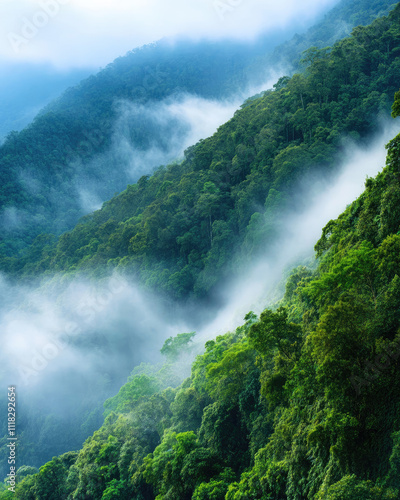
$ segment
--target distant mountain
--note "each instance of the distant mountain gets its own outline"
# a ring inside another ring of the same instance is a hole
[[[284,43],[276,49],[274,51],[270,60],[273,63],[278,63],[285,65],[293,66],[297,69],[301,68],[300,60],[302,52],[313,46],[320,48],[333,45],[336,41],[348,36],[353,28],[360,25],[366,26],[370,24],[378,17],[384,16],[395,7],[396,3],[392,1],[382,2],[380,0],[374,1],[356,0],[350,1],[343,0],[323,17],[323,19],[310,28],[303,34],[296,34],[291,40]]]
[[[78,83],[92,72],[88,69],[83,69],[59,72],[47,65],[17,64],[7,64],[3,63],[1,68],[0,83],[0,144],[10,131],[19,131],[28,125],[45,105],[57,97],[69,87]]]

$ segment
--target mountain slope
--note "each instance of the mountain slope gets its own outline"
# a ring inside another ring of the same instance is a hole
[[[379,118],[389,117],[391,101],[400,81],[399,51],[400,31],[400,5],[389,16],[378,20],[368,27],[358,27],[349,38],[335,44],[332,49],[310,49],[306,55],[310,65],[304,74],[281,79],[273,90],[246,102],[242,109],[212,137],[187,150],[184,162],[160,168],[150,177],[142,177],[139,182],[105,204],[102,209],[87,217],[72,231],[62,235],[55,246],[47,236],[40,237],[24,258],[3,258],[2,268],[27,276],[41,272],[79,271],[102,274],[115,268],[137,274],[143,283],[176,297],[205,296],[225,277],[230,277],[245,260],[253,258],[274,239],[279,228],[284,206],[298,210],[308,202],[297,195],[299,180],[317,172],[327,176],[332,175],[344,149],[343,139],[350,137],[360,144],[379,129]]]
[[[88,69],[72,70],[66,73],[56,71],[47,65],[33,66],[29,64],[11,64],[5,65],[3,61],[0,82],[0,144],[9,132],[15,130],[19,131],[28,125],[42,108],[72,85],[76,84],[92,72]]]
[[[320,48],[333,45],[337,41],[348,36],[354,27],[361,25],[365,26],[370,24],[377,18],[387,15],[389,11],[393,9],[397,2],[391,2],[383,3],[379,1],[372,1],[356,0],[351,2],[342,1],[331,10],[320,22],[313,26],[304,34],[297,34],[290,40],[284,43],[273,52],[270,59],[271,63],[291,66],[293,65],[297,70],[301,68],[301,56],[302,52],[313,46]]]
[[[327,171],[342,150],[341,138],[351,133],[357,140],[375,130],[377,114],[388,112],[393,91],[398,89],[398,70],[395,52],[387,53],[387,41],[391,50],[398,45],[398,17],[382,21],[371,28],[361,30],[345,45],[339,45],[330,52],[309,51],[308,58],[312,63],[306,76],[281,80],[272,92],[248,101],[240,112],[216,136],[187,151],[185,163],[162,168],[153,176],[140,182],[109,202],[103,210],[89,217],[70,234],[63,235],[55,248],[51,236],[41,235],[23,258],[5,259],[1,263],[5,271],[12,271],[19,277],[82,270],[98,277],[116,267],[137,273],[148,286],[162,289],[176,297],[185,297],[191,293],[201,296],[209,294],[214,284],[244,262],[243,255],[251,258],[273,233],[280,220],[276,217],[286,198],[296,193],[296,177],[303,177],[305,165],[311,172],[320,161]],[[63,447],[86,432],[78,425],[88,417],[78,414],[77,424],[65,423],[52,414],[45,419],[28,417],[25,429],[31,425],[21,440],[20,457],[31,463],[32,457],[52,457],[53,446]],[[140,459],[160,442],[159,414],[168,415],[169,392],[157,400],[156,409],[140,405],[139,430],[132,428],[130,415],[127,425],[111,430],[123,439],[132,431],[134,441],[141,432],[146,438],[139,443],[143,450],[133,450]],[[102,457],[94,464],[81,460],[84,470],[77,498],[86,487],[101,489],[116,470],[107,471],[108,453],[117,455],[117,446],[103,447]],[[152,379],[157,369],[144,372],[150,379],[135,380],[127,392],[132,399],[125,405],[123,389],[120,397],[108,404],[108,408],[118,410],[163,385],[176,385],[176,380],[163,371],[159,384]],[[45,487],[50,484],[47,473],[57,472],[63,485],[65,471],[76,458],[72,452],[47,468],[31,496],[62,495],[56,487],[50,493]],[[271,428],[260,418],[251,437],[252,449],[263,446]],[[210,416],[207,439],[214,440],[211,430],[214,416],[218,420],[225,415],[234,428],[237,409],[224,406]],[[241,398],[251,411],[254,406],[251,401],[258,388],[257,375],[252,369],[251,389]],[[229,378],[234,372],[237,360],[243,360],[245,376],[247,355],[240,350],[230,353],[232,364],[228,366]],[[233,433],[245,455],[242,463],[232,462],[237,479],[248,456],[245,439]],[[124,485],[117,482],[109,485],[107,495],[122,498]],[[188,408],[177,404],[176,433],[186,428],[179,420]],[[236,443],[216,440],[216,447],[226,448],[233,457]],[[223,340],[210,355],[219,357],[232,340]],[[233,264],[228,264],[236,241],[243,245]],[[50,148],[58,144],[54,138],[44,126],[42,130]],[[192,428],[202,419],[194,404]],[[39,196],[32,179],[27,176],[23,179],[30,184],[30,191]],[[229,483],[233,473],[221,470],[222,480]],[[37,428],[41,429],[40,438],[44,448],[36,449]],[[125,461],[129,460],[131,449],[127,444],[122,455]],[[144,489],[151,495],[151,487],[138,475]],[[353,70],[355,62],[363,70],[359,78]],[[76,472],[76,468],[71,473],[70,486],[75,486]],[[64,171],[61,165],[60,170],[68,182],[70,171]],[[122,462],[121,478],[128,474]],[[34,237],[39,225],[32,228],[30,237]],[[240,428],[249,428],[251,417]],[[54,188],[54,197],[61,197],[60,191]],[[201,368],[197,379],[206,378]],[[30,498],[25,489],[19,496]],[[216,459],[214,471],[222,467]],[[97,135],[94,141],[102,148]],[[67,134],[71,132],[68,127],[62,130]],[[206,399],[199,402],[204,405],[210,400]],[[173,440],[165,446],[175,446]],[[97,477],[97,465],[102,471]],[[227,390],[228,399],[234,394]],[[51,436],[49,444],[44,436]],[[77,401],[75,408],[82,408]]]
[[[206,343],[205,353],[198,356],[192,366],[191,376],[176,388],[171,373],[179,358],[187,359],[193,349],[191,333],[166,341],[162,351],[167,358],[163,367],[142,366],[135,370],[119,394],[106,402],[105,424],[87,441],[79,452],[55,457],[38,471],[21,469],[20,475],[28,474],[17,486],[15,498],[163,499],[192,500],[285,499],[291,500],[310,499],[342,500],[399,498],[400,379],[399,375],[400,305],[399,283],[400,214],[397,208],[400,191],[400,139],[400,134],[388,144],[387,166],[377,177],[366,182],[366,190],[337,220],[329,222],[315,248],[321,257],[317,271],[298,267],[289,278],[284,299],[274,310],[266,310],[258,317],[249,312],[242,327]],[[400,91],[394,109],[394,116],[400,112]]]
[[[253,45],[202,42],[197,44],[184,41],[173,46],[167,41],[138,49],[111,64],[97,75],[91,77],[69,91],[39,114],[32,124],[19,134],[12,134],[0,150],[0,199],[2,228],[1,248],[2,254],[13,255],[42,232],[60,233],[73,226],[85,211],[82,207],[82,184],[94,195],[103,201],[125,187],[130,177],[126,164],[130,162],[126,157],[120,158],[112,152],[117,119],[120,114],[119,100],[127,100],[138,105],[157,101],[186,92],[209,98],[225,98],[245,89],[251,81],[263,82],[270,69],[265,66],[271,63],[264,56],[271,46],[271,39],[262,39]],[[182,125],[171,120],[160,135],[157,122],[150,121],[143,134],[143,121],[147,119],[139,114],[128,124],[126,140],[139,151],[147,148],[150,135],[161,150],[178,135],[183,133]],[[352,21],[357,22],[356,15],[361,9],[377,16],[391,4],[388,0],[381,0],[372,6],[369,2],[357,3]],[[334,21],[346,18],[353,3],[346,0],[335,16]],[[316,37],[310,36],[307,43],[318,44],[322,33],[318,31]]]

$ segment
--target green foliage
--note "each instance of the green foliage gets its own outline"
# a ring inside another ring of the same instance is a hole
[[[166,340],[160,352],[170,361],[175,361],[181,356],[189,354],[190,350],[189,344],[192,340],[195,335],[195,331],[190,333],[182,333],[173,338],[171,337]]]
[[[245,343],[240,343],[233,345],[225,351],[223,358],[218,362],[208,364],[206,368],[207,390],[208,394],[214,399],[221,401],[229,401],[234,399],[245,389],[250,373],[254,371],[255,357],[255,351]]]
[[[344,476],[340,481],[329,487],[326,493],[317,496],[318,499],[331,500],[386,500],[398,498],[397,492],[390,490],[385,490],[380,487],[376,486],[370,481],[359,481],[354,474],[350,476]]]
[[[395,98],[394,102],[392,106],[392,117],[395,118],[398,116],[400,116],[400,91],[399,91],[395,93]]]
[[[21,480],[25,477],[29,475],[33,475],[38,473],[39,471],[35,467],[29,466],[22,466],[18,468],[17,473],[17,481]]]
[[[157,380],[154,378],[143,375],[136,376],[121,388],[117,395],[109,399],[103,404],[107,414],[113,411],[120,412],[129,412],[135,404],[138,399],[145,396],[150,396],[158,391],[160,387]]]
[[[60,459],[56,458],[41,467],[37,476],[35,483],[35,496],[44,500],[59,500],[67,498],[67,493],[65,484],[67,469]]]
[[[288,314],[285,308],[281,307],[275,312],[270,310],[266,310],[261,314],[259,322],[251,326],[249,334],[249,338],[254,348],[264,356],[272,354],[277,350],[289,360],[298,349],[297,345],[301,337],[301,326],[288,322]]]
[[[225,500],[225,496],[227,492],[229,485],[235,480],[236,476],[230,468],[226,468],[220,475],[208,482],[204,482],[199,485],[194,492],[192,499],[195,500]]]
[[[162,443],[156,448],[153,454],[145,458],[145,468],[144,477],[146,481],[153,485],[157,494],[156,499],[161,500],[167,493],[169,498],[178,499],[191,499],[192,482],[196,480],[192,476],[189,482],[185,482],[181,476],[181,472],[188,461],[191,454],[198,447],[197,440],[195,433],[191,431],[184,433],[167,433],[164,438]]]
[[[177,393],[174,400],[171,405],[173,429],[180,432],[197,430],[200,426],[202,418],[204,407],[210,403],[210,399],[208,395],[201,394],[193,387],[182,387]]]
[[[119,481],[114,478],[108,485],[103,494],[100,500],[129,500],[130,496],[128,495],[126,485],[124,480]]]

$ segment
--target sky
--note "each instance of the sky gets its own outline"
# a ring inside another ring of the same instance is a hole
[[[338,2],[338,0],[280,0],[193,0],[0,0],[0,65],[15,63],[51,64],[60,70],[67,70],[78,67],[102,68],[116,58],[138,46],[155,41],[166,36],[219,39],[224,38],[251,39],[260,34],[295,26],[300,28],[310,24],[320,15]]]

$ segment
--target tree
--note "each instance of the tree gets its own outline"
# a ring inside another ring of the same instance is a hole
[[[58,457],[41,467],[37,476],[36,475],[35,492],[38,498],[42,500],[59,500],[66,499],[67,495],[66,486],[65,482],[67,470]]]
[[[399,91],[395,93],[394,100],[394,102],[392,106],[392,117],[395,118],[398,116],[400,116],[400,89]]]
[[[380,500],[394,500],[398,498],[397,491],[391,489],[387,489],[377,486],[376,487],[372,481],[359,480],[355,475],[346,475],[339,481],[328,488],[325,492],[321,492],[317,497],[318,500]]]
[[[190,344],[193,338],[196,334],[194,331],[189,333],[183,333],[179,334],[175,337],[171,337],[166,340],[160,352],[170,361],[175,361],[186,352],[190,349]]]
[[[286,308],[281,307],[275,312],[267,309],[261,313],[259,322],[251,326],[249,333],[249,338],[251,343],[258,352],[265,356],[272,356],[276,350],[283,354],[287,359],[291,359],[298,350],[301,337],[301,326],[288,321],[288,314]]]

